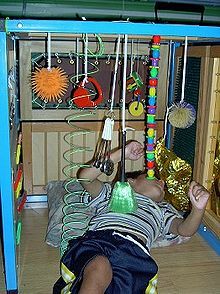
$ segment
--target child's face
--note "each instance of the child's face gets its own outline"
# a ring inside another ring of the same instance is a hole
[[[146,174],[141,174],[135,179],[133,179],[129,178],[128,180],[130,184],[137,193],[144,195],[148,197],[156,202],[159,202],[163,200],[165,192],[164,191],[164,181],[156,179],[152,180],[150,180],[146,178]]]

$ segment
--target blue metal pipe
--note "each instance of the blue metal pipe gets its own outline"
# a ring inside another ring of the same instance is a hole
[[[220,28],[214,26],[210,27],[208,26],[204,26],[168,24],[136,23],[117,21],[118,22],[92,21],[88,21],[42,20],[26,20],[28,19],[11,20],[5,19],[5,27],[7,32],[37,32],[66,33],[90,33],[92,34],[96,33],[109,34],[123,34],[146,35],[152,36],[152,34],[157,34],[162,36],[197,37],[207,37],[220,38]]]
[[[8,78],[7,63],[7,56],[6,33],[0,31],[0,75],[1,79],[0,96],[1,97],[0,102],[1,115],[0,116],[0,136],[1,140],[0,147],[0,194],[1,200],[2,220],[3,242],[4,261],[5,275],[6,286],[7,290],[17,290],[17,279],[16,256],[16,252],[14,214],[14,206],[12,186],[12,174],[10,152],[10,137],[8,92],[8,83],[7,76]]]

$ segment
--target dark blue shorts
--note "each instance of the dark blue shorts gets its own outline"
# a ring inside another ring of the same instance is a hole
[[[102,231],[89,231],[83,236],[70,241],[68,248],[61,260],[61,271],[62,277],[58,280],[54,286],[53,294],[61,293],[62,288],[67,291],[63,293],[70,293],[75,294],[79,291],[82,280],[84,268],[93,258],[100,255],[107,257],[111,265],[113,273],[113,277],[111,282],[105,293],[108,294],[132,294],[153,293],[157,293],[156,288],[156,279],[158,268],[154,260],[135,243],[119,235],[113,230],[104,230]],[[144,246],[139,239],[132,235],[133,239],[143,246]],[[120,234],[126,236],[127,234],[117,232]],[[148,288],[151,292],[146,290]]]

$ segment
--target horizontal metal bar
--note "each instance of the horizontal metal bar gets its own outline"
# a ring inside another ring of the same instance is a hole
[[[58,20],[34,20],[20,19],[18,20],[5,20],[5,26],[6,32],[16,32],[23,33],[35,32],[68,33],[88,33],[95,34],[93,33],[114,34],[143,35],[147,35],[176,36],[182,37],[186,36],[191,37],[207,37],[220,38],[220,27],[210,26],[188,25],[166,24],[142,23],[135,23],[118,21],[114,22],[80,21]]]
[[[198,232],[204,239],[215,252],[219,255],[220,255],[220,239],[209,229],[204,225],[202,223],[199,228]]]
[[[47,202],[47,195],[36,195],[32,196],[34,195],[29,195],[28,197],[27,195],[27,199],[26,203],[30,203],[41,202]]]

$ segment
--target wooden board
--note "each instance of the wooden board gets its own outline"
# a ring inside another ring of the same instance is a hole
[[[64,157],[65,152],[69,150],[70,146],[63,138],[72,131],[74,131],[73,127],[66,123],[53,123],[45,122],[43,123],[22,123],[23,135],[24,141],[23,145],[24,163],[24,182],[25,188],[30,195],[37,194],[45,194],[45,187],[49,181],[56,180],[62,180],[66,179],[66,176],[63,172],[64,167],[70,164]],[[75,153],[68,157],[69,161],[73,163],[84,163],[91,159],[95,150],[97,142],[102,130],[103,122],[97,122],[77,122],[73,124],[79,128],[91,130],[88,134],[79,134],[78,136],[71,138],[69,143],[79,147],[90,147],[92,151],[84,151]],[[133,139],[144,143],[144,121],[130,121],[127,125],[135,130],[127,131],[127,140]],[[115,121],[112,143],[112,148],[119,146],[119,135],[120,123]],[[126,162],[126,170],[136,170],[143,169],[144,163],[142,159],[136,162]],[[157,139],[163,135],[163,122],[159,121],[157,125]],[[109,177],[102,175],[100,179],[107,181],[112,180],[116,173],[116,170],[111,177]],[[71,176],[75,178],[77,168],[71,170]]]

